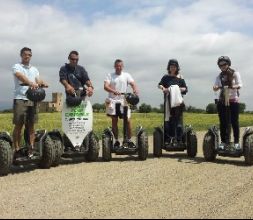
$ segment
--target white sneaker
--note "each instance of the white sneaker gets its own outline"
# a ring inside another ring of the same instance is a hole
[[[219,146],[219,150],[225,150],[225,148],[226,144],[222,142]]]
[[[234,145],[236,150],[240,151],[241,149],[241,147],[239,143],[235,143],[235,145]]]

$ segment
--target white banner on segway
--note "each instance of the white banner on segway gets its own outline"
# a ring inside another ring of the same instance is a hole
[[[66,103],[64,103],[62,114],[62,125],[63,131],[69,139],[73,145],[74,147],[79,146],[81,146],[85,137],[92,131],[93,123],[93,110],[90,101],[86,100],[84,101],[83,101],[81,105],[77,107],[68,107]]]

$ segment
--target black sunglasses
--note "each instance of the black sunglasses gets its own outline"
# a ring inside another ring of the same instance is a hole
[[[219,64],[219,67],[223,67],[229,65],[226,63],[222,63],[224,64]]]
[[[70,58],[70,60],[75,61],[79,61],[79,59],[74,58]]]

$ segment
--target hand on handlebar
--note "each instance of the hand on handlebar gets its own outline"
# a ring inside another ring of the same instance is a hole
[[[89,98],[90,97],[93,95],[94,91],[95,90],[91,87],[87,87],[86,92]]]
[[[68,94],[73,95],[75,94],[75,89],[70,85],[66,86],[66,89],[65,89]]]
[[[34,90],[39,88],[39,85],[36,83],[31,82],[30,84],[29,82],[29,87]]]
[[[47,83],[43,82],[44,83],[39,84],[39,87],[44,88],[49,88],[49,85]]]
[[[117,96],[119,96],[123,94],[117,91],[113,91],[115,92],[113,94]]]

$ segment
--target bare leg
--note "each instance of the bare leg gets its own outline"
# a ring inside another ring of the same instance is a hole
[[[130,140],[132,137],[132,128],[131,121],[132,120],[128,119],[128,139]]]
[[[35,131],[34,124],[26,124],[26,128],[28,129],[30,142],[31,147],[33,148],[35,143]]]
[[[23,126],[23,124],[19,124],[21,125],[15,125],[13,132],[13,146],[17,152],[20,149],[22,136],[21,135],[22,130]]]
[[[112,117],[112,130],[116,140],[118,140],[118,117]]]

